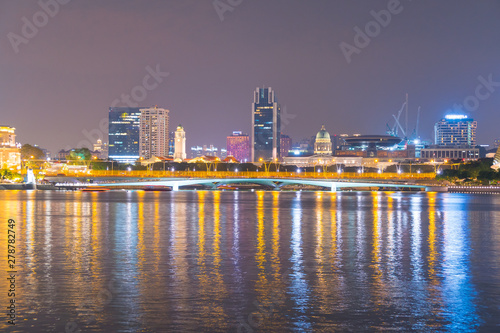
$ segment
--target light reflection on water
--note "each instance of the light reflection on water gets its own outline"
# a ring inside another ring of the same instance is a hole
[[[17,307],[19,322],[11,332],[42,331],[64,331],[69,322],[85,331],[157,332],[174,331],[311,331],[380,330],[384,329],[454,331],[499,330],[500,321],[500,196],[481,195],[385,192],[219,192],[215,191],[171,192],[109,192],[101,193],[22,191],[2,191],[0,195],[0,217],[3,224],[10,218],[16,219]],[[0,302],[9,303],[7,279],[0,279]],[[7,237],[5,232],[0,235],[0,251],[7,252]],[[2,332],[8,327],[4,319],[0,324]],[[0,265],[3,272],[7,271],[6,259]]]

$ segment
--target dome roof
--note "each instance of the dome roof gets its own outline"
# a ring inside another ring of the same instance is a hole
[[[316,138],[316,140],[328,140],[329,142],[330,138],[331,140],[330,135],[326,130],[323,124],[321,130],[317,133]]]

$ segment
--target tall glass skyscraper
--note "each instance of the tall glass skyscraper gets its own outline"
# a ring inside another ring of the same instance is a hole
[[[134,163],[139,157],[139,150],[140,118],[141,114],[140,107],[135,108],[125,107],[109,107],[109,146],[109,158],[124,163]]]
[[[270,88],[257,88],[254,93],[254,101],[252,104],[252,120],[251,143],[251,160],[255,162],[264,161],[275,161],[279,158],[280,148],[281,118],[280,120],[280,106],[276,100],[274,91]]]

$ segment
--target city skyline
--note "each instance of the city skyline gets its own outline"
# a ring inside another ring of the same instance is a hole
[[[38,145],[54,152],[61,150],[60,141],[73,148],[81,142],[90,142],[87,134],[105,133],[101,125],[109,106],[125,106],[131,102],[142,106],[161,105],[171,110],[172,123],[183,123],[190,133],[187,146],[200,142],[211,142],[216,146],[223,146],[226,136],[235,129],[250,133],[248,107],[251,98],[248,92],[261,85],[274,87],[282,103],[284,132],[296,140],[314,133],[322,123],[333,133],[382,134],[403,101],[405,94],[409,93],[410,129],[414,126],[417,109],[421,105],[421,135],[432,141],[433,124],[461,104],[464,110],[478,108],[467,113],[478,121],[478,143],[491,144],[498,136],[492,119],[498,113],[500,73],[495,72],[500,46],[490,42],[498,39],[500,24],[496,19],[500,6],[496,1],[473,3],[451,1],[435,2],[403,2],[386,27],[379,25],[380,32],[364,45],[355,45],[356,31],[364,31],[369,22],[377,22],[372,14],[387,10],[388,1],[371,1],[335,4],[324,1],[309,3],[276,1],[270,2],[245,2],[220,16],[211,3],[201,4],[197,2],[168,3],[153,1],[147,5],[111,1],[101,4],[73,1],[59,7],[59,11],[26,42],[17,45],[17,52],[8,36],[22,36],[24,18],[32,22],[33,15],[43,9],[36,3],[2,3],[0,63],[5,79],[0,82],[2,117],[0,124],[16,127],[19,141]],[[356,50],[346,60],[345,45],[352,45]],[[95,18],[91,26],[86,19],[89,15]],[[80,41],[76,47],[69,47],[74,39]],[[58,138],[46,134],[57,131]],[[153,47],[157,52],[142,52]],[[136,97],[127,101],[122,95]],[[127,32],[116,36],[116,30]],[[258,14],[259,25],[253,24]]]

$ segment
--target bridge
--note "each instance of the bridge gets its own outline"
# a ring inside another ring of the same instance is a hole
[[[381,188],[414,189],[427,190],[427,186],[423,185],[410,184],[406,183],[357,181],[318,179],[290,178],[198,178],[161,178],[156,180],[131,181],[133,182],[122,181],[109,183],[90,184],[94,186],[112,187],[135,186],[133,187],[155,186],[166,186],[171,187],[173,191],[178,191],[182,186],[203,185],[215,188],[221,185],[238,184],[246,183],[251,184],[258,184],[268,186],[277,190],[286,185],[304,185],[317,186],[327,188],[334,193],[337,189],[360,188],[369,188],[376,187]]]

